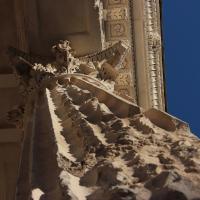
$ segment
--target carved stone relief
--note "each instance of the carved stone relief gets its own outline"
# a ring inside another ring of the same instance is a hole
[[[130,32],[130,18],[128,12],[129,6],[129,2],[125,0],[104,0],[104,5],[103,10],[104,8],[105,39],[105,44],[102,46],[108,47],[119,41],[124,41],[127,45],[129,50],[131,49]],[[131,96],[136,100],[137,99],[134,86],[135,86],[135,79],[133,73],[134,69],[132,56],[130,53],[126,53],[123,58],[120,64],[119,75],[119,76],[116,81],[115,91],[119,93],[117,94],[121,94]]]
[[[164,103],[163,90],[164,92],[163,83],[163,79],[162,74],[163,76],[162,67],[162,56],[161,41],[161,37],[159,21],[159,17],[158,2],[155,0],[145,0],[144,17],[145,15],[145,32],[147,43],[146,50],[147,48],[147,60],[148,74],[150,90],[150,94],[151,106],[155,108],[164,109]]]
[[[138,86],[136,82],[136,67],[134,57],[134,47],[135,43],[134,38],[134,31],[142,31],[140,30],[134,30],[134,20],[132,16],[134,9],[143,9],[140,10],[143,21],[144,39],[143,44],[145,49],[144,62],[145,64],[141,67],[144,67],[147,74],[145,75],[147,80],[147,96],[150,102],[148,106],[157,108],[161,109],[165,109],[164,102],[163,74],[162,67],[162,56],[160,22],[160,2],[157,0],[142,0],[137,3],[142,7],[134,8],[135,5],[133,1],[123,0],[102,0],[103,4],[103,17],[105,30],[105,34],[104,47],[108,47],[118,41],[126,41],[129,45],[132,52],[125,57],[124,62],[121,66],[120,73],[122,76],[128,72],[129,72],[129,76],[130,82],[129,84],[121,79],[120,88],[120,92],[127,90],[128,87],[130,92],[129,94],[137,101],[138,97]],[[141,77],[137,77],[138,80]]]
[[[105,16],[106,14],[106,20],[127,20],[128,18],[127,12],[127,8],[123,7],[125,8],[121,7],[123,8],[119,7],[121,8],[115,8],[106,10]]]
[[[116,85],[120,86],[129,85],[130,83],[130,78],[131,78],[129,74],[130,73],[120,73],[116,81]]]
[[[109,40],[115,40],[126,39],[127,37],[127,28],[126,24],[122,21],[118,21],[116,22],[112,22],[106,23],[106,27],[107,31],[106,36],[108,37],[105,37]]]

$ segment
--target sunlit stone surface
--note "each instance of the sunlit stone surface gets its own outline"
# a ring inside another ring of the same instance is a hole
[[[190,131],[188,124],[164,112],[165,108],[160,21],[160,3],[156,0],[139,0],[131,1],[123,0],[81,1],[77,0],[41,1],[21,1],[2,2],[0,7],[1,13],[2,30],[0,34],[0,107],[0,200],[95,200],[111,200],[118,199],[125,200],[200,200],[200,141]]]

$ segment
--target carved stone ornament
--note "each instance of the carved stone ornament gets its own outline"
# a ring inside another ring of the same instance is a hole
[[[116,81],[116,85],[122,85],[126,86],[130,84],[130,74],[126,73],[120,73],[117,78]]]
[[[124,3],[124,0],[108,0],[108,4],[110,5],[114,5]]]
[[[124,23],[122,22],[114,22],[110,24],[109,23],[110,32],[110,36],[114,38],[121,37],[126,37],[126,27]]]
[[[161,37],[159,33],[155,32],[150,32],[152,33],[149,33],[148,37],[148,41],[149,45],[152,49],[152,50],[156,51],[160,50],[161,46]]]
[[[106,10],[106,19],[109,20],[124,20],[128,19],[127,10],[127,8],[123,7],[125,8],[121,7],[123,8],[119,7],[121,8],[115,8]]]

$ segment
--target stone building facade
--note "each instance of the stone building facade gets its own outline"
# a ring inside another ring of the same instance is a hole
[[[157,128],[169,132],[183,131],[190,132],[187,124],[171,116],[164,112],[166,108],[162,44],[161,11],[161,1],[157,0],[45,0],[2,0],[0,4],[1,15],[0,22],[2,31],[0,33],[0,134],[0,200],[7,200],[17,199],[22,200],[30,199],[31,190],[41,181],[46,181],[50,183],[45,189],[54,188],[58,199],[62,196],[64,188],[60,189],[60,184],[56,177],[63,166],[58,166],[50,178],[51,168],[42,160],[46,159],[52,166],[57,165],[57,161],[51,160],[51,154],[56,157],[54,150],[50,144],[63,148],[58,145],[62,137],[56,137],[55,121],[52,117],[55,110],[63,121],[66,117],[72,124],[64,123],[63,130],[67,127],[72,131],[79,130],[78,124],[82,129],[76,133],[77,144],[72,141],[71,146],[74,154],[78,159],[79,164],[84,167],[85,158],[81,151],[92,157],[90,146],[94,147],[99,144],[91,133],[95,135],[91,130],[100,118],[108,124],[112,117],[122,119],[119,126],[120,134],[129,126],[121,126],[128,120],[132,126],[142,132],[154,133]],[[66,103],[72,109],[76,110],[78,117],[81,113],[88,118],[82,123],[80,119],[73,119],[73,112],[60,106]],[[12,46],[14,50],[14,59],[10,59],[6,52],[8,46]],[[86,127],[88,135],[86,139],[80,142],[80,134],[84,132]],[[82,105],[79,101],[78,96],[82,100],[89,97],[90,103]],[[87,107],[94,104],[95,98],[98,102],[96,111]],[[62,60],[57,61],[52,55],[51,48],[53,44],[57,58]],[[67,75],[63,73],[62,64],[71,70]],[[61,39],[70,41],[72,48],[66,42],[58,44]],[[47,60],[56,69],[55,73],[50,66],[45,64]],[[112,144],[119,141],[112,138],[107,138]],[[61,110],[65,110],[71,117],[67,118]],[[73,75],[73,70],[77,70],[76,66],[80,70],[78,74]],[[48,199],[53,199],[53,193],[44,197]],[[100,110],[103,103],[111,112],[105,109]],[[57,143],[52,142],[52,135],[48,134],[54,134]],[[114,82],[114,90],[109,90]],[[21,75],[14,73],[16,68]],[[92,75],[98,71],[97,78]],[[21,62],[16,64],[15,57]],[[69,101],[76,102],[74,107]],[[76,145],[80,145],[80,149],[76,150]],[[99,77],[103,79],[112,79],[110,80],[98,80]],[[99,71],[99,65],[104,69]],[[63,97],[67,102],[61,102]],[[46,170],[48,175],[42,175]],[[102,139],[102,144],[107,143]],[[72,49],[76,51],[72,55]],[[82,144],[88,143],[86,147]],[[68,91],[64,91],[66,86]],[[54,106],[58,106],[53,111]],[[38,168],[43,169],[38,172]],[[60,157],[56,159],[64,159]]]

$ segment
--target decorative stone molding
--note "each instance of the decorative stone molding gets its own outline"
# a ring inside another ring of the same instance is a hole
[[[116,84],[121,86],[130,84],[130,78],[131,78],[129,74],[130,73],[124,73],[122,74],[123,73],[119,74],[119,75],[116,81]]]
[[[112,22],[108,24],[107,25],[107,30],[108,30],[107,34],[107,38],[111,39],[109,40],[114,40],[124,38],[128,37],[127,36],[127,26],[123,23],[125,22],[116,21],[118,22]]]
[[[103,20],[104,28],[103,30],[105,38],[104,39],[104,47],[107,47],[120,40],[128,43],[131,48],[131,53],[125,57],[126,63],[126,67],[120,70],[120,73],[123,74],[129,72],[131,78],[129,85],[125,82],[122,81],[120,89],[124,83],[124,89],[129,88],[130,94],[137,102],[138,98],[138,95],[142,98],[146,98],[148,102],[145,107],[154,107],[163,110],[165,109],[165,105],[163,79],[161,38],[160,17],[160,2],[157,0],[143,0],[139,1],[117,0],[102,0],[103,4]],[[136,45],[140,45],[140,48],[144,48],[145,50],[143,57],[143,65],[138,66],[138,58],[135,57],[136,50],[135,45],[135,32],[141,33],[139,32],[143,31],[144,36],[144,40],[142,40]],[[133,12],[137,12],[141,13],[141,26],[144,28],[140,30],[134,30],[135,23],[138,23],[137,18],[133,20]],[[137,80],[141,78],[136,73],[138,67],[142,67],[145,74],[142,75],[146,85],[141,85]],[[138,94],[138,87],[142,91],[143,91],[142,87],[147,87],[146,94],[142,97],[143,94]]]
[[[103,46],[105,47],[109,47],[113,45],[115,43],[119,41],[122,41],[127,44],[129,51],[131,46],[130,33],[130,23],[129,6],[129,2],[126,0],[102,0],[103,4],[103,21],[104,27],[103,31],[105,36],[105,38]],[[130,84],[123,80],[120,84],[120,87],[116,87],[115,88],[119,94],[124,93],[121,91],[126,91],[126,95],[131,96],[136,100],[137,99],[136,94],[136,88],[133,87],[137,84],[135,84],[134,70],[133,63],[132,54],[128,53],[126,53],[123,57],[120,64],[120,73],[122,77],[126,77],[127,73],[127,71],[129,72],[129,76]],[[119,88],[121,92],[118,92]],[[119,83],[116,84],[119,85]]]
[[[164,109],[164,99],[163,94],[164,88],[163,89],[163,84],[162,57],[161,40],[159,18],[160,14],[158,9],[159,7],[159,2],[155,0],[145,0],[145,8],[144,6],[145,12],[144,11],[145,21],[145,33],[147,41],[146,51],[147,53],[147,61],[148,73],[150,90],[150,94],[151,106],[155,108]]]
[[[94,54],[91,54],[83,57],[79,57],[80,60],[83,61],[92,62],[97,61],[101,61],[105,59],[108,60],[112,57],[113,57],[113,55],[117,53],[124,54],[127,52],[129,47],[123,43],[121,42],[116,42],[116,43],[112,45],[112,43],[110,43],[109,47],[101,51]]]
[[[96,54],[84,57],[84,60],[92,61],[98,61],[103,59],[109,55],[112,51],[106,49],[119,41],[127,43],[128,48],[131,53],[125,53],[119,65],[121,65],[120,73],[125,74],[129,72],[130,79],[130,83],[131,84],[127,85],[123,82],[125,85],[120,87],[129,88],[130,93],[128,94],[133,97],[138,104],[138,87],[143,87],[138,85],[136,78],[140,79],[136,73],[137,69],[137,61],[135,57],[135,46],[134,35],[136,30],[134,30],[134,21],[132,17],[133,7],[137,10],[136,6],[135,1],[129,0],[95,0],[95,5],[99,10],[99,17],[101,32],[102,43],[103,51]],[[150,107],[164,109],[164,94],[163,81],[162,72],[163,74],[162,65],[162,51],[161,47],[160,24],[159,1],[155,0],[141,0],[143,5],[142,10],[144,19],[144,27],[145,37],[143,45],[146,51],[145,58],[145,65],[141,67],[147,68],[144,76],[147,76],[148,82],[148,94],[150,103]],[[25,13],[22,13],[18,8],[24,6],[24,0],[21,0],[19,5],[16,2],[16,14],[17,26],[20,50],[21,49],[27,50],[26,34],[24,17]]]
[[[104,10],[104,20],[112,21],[113,20],[127,20],[128,18],[127,8],[125,7],[119,7],[121,8],[116,8]]]
[[[161,37],[159,33],[157,32],[150,32],[148,36],[149,37],[148,40],[148,44],[152,51],[156,52],[160,50],[161,46]]]

